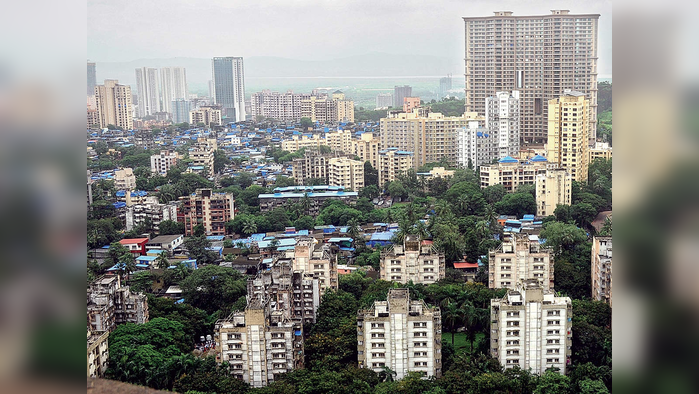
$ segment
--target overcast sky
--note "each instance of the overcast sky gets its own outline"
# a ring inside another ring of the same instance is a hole
[[[487,16],[498,10],[511,10],[516,15],[546,15],[553,9],[569,9],[573,13],[601,13],[599,35],[599,77],[612,76],[612,2],[603,0],[577,1],[552,1],[530,0],[504,1],[472,0],[468,1],[446,0],[222,0],[88,0],[87,51],[89,60],[100,62],[128,61],[146,58],[237,56],[276,56],[297,59],[324,60],[375,52],[398,54],[416,53],[462,59],[464,55],[464,29],[463,16]]]

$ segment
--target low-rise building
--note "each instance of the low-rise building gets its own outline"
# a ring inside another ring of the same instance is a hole
[[[604,159],[612,159],[612,148],[609,143],[603,142],[596,142],[594,146],[589,149],[589,159],[588,163],[592,163],[594,160],[599,158]]]
[[[593,237],[591,257],[592,293],[592,297],[594,300],[607,302],[611,307],[612,303],[612,236],[605,236],[603,237]]]
[[[108,349],[108,339],[109,333],[108,331],[98,332],[92,332],[88,325],[87,332],[87,377],[103,377],[108,367],[108,358],[109,354]]]
[[[183,244],[184,235],[160,235],[154,238],[147,242],[146,247],[147,250],[162,250],[166,251],[170,255],[172,255],[175,249]]]
[[[192,195],[179,198],[180,204],[178,212],[178,222],[184,223],[185,227],[185,235],[189,236],[194,233],[194,227],[200,224],[204,227],[206,235],[226,235],[225,223],[234,219],[234,199],[232,193],[215,193],[210,189],[197,189]]]
[[[434,247],[432,241],[424,240],[420,241],[420,237],[413,235],[407,235],[402,245],[394,245],[381,252],[380,271],[380,276],[383,280],[403,283],[407,283],[411,281],[415,283],[429,284],[434,283],[445,277],[445,255],[437,251]]]
[[[435,167],[428,172],[417,173],[417,175],[424,177],[425,180],[430,180],[436,178],[442,178],[442,179],[454,176],[454,170],[447,170],[443,167]]]
[[[311,136],[303,135],[299,138],[298,136],[294,136],[289,140],[285,140],[281,142],[281,146],[282,150],[287,151],[292,153],[304,148],[310,148],[315,150],[319,150],[321,146],[327,146],[327,140],[316,134]]]
[[[261,212],[267,212],[283,206],[288,202],[295,203],[308,201],[308,208],[304,208],[306,214],[313,216],[317,216],[326,200],[339,200],[351,204],[355,203],[358,198],[358,192],[346,192],[343,187],[339,186],[297,186],[281,188],[275,188],[273,194],[262,194],[258,195]]]
[[[536,198],[537,216],[546,216],[553,215],[555,210],[558,205],[571,205],[572,176],[564,169],[550,169],[543,173],[536,174]]]
[[[178,160],[178,156],[177,152],[172,151],[168,150],[161,150],[159,154],[151,155],[150,162],[151,160],[151,170],[154,174],[158,174],[164,177],[170,169],[176,165]]]
[[[439,307],[431,307],[421,300],[410,300],[408,289],[389,289],[386,301],[375,301],[371,309],[358,311],[357,318],[358,362],[360,368],[368,368],[380,373],[386,366],[396,373],[396,379],[401,379],[411,372],[419,372],[425,377],[442,377],[441,334],[441,313]]]
[[[143,324],[148,322],[149,317],[147,299],[144,294],[131,292],[129,286],[122,286],[117,275],[109,277],[101,277],[90,284],[87,291],[87,321],[89,330],[94,333],[105,332],[111,332],[118,324],[129,323]]]
[[[547,170],[558,168],[556,164],[550,164],[544,156],[536,155],[530,159],[521,161],[509,156],[500,159],[497,164],[489,164],[480,166],[480,184],[481,188],[497,185],[503,185],[507,192],[516,192],[520,185],[534,185],[536,182],[536,176],[540,174],[545,174]]]
[[[127,239],[123,239],[118,242],[136,256],[141,256],[146,254],[146,244],[150,238],[131,238]]]
[[[552,290],[544,290],[537,280],[526,280],[513,290],[509,290],[503,298],[491,300],[491,331],[490,340],[491,356],[496,359],[506,368],[518,367],[536,374],[542,374],[549,368],[558,368],[561,374],[566,374],[567,368],[571,360],[572,334],[572,303],[570,297],[556,297]]]
[[[274,381],[276,376],[303,367],[303,341],[302,328],[298,331],[290,317],[284,312],[280,310],[272,310],[271,301],[253,298],[248,301],[245,311],[235,312],[227,318],[216,322],[215,327],[216,356],[219,363],[228,362],[231,367],[231,372],[233,376],[242,380],[254,387],[263,387]]]
[[[189,112],[189,124],[197,126],[200,122],[207,126],[214,125],[222,125],[222,116],[221,109],[214,107],[205,106],[201,106],[200,108],[193,110]]]
[[[538,236],[524,234],[506,233],[502,244],[496,249],[489,251],[489,288],[506,288],[513,289],[524,280],[533,279],[539,281],[545,290],[553,289],[554,283],[554,262],[551,251],[540,244]]]

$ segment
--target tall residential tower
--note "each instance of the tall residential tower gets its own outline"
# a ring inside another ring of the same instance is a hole
[[[214,57],[212,60],[213,94],[215,103],[222,106],[222,116],[229,121],[239,122],[244,121],[246,117],[245,106],[245,90],[243,61],[243,57]]]
[[[161,111],[158,74],[158,70],[154,68],[143,67],[136,69],[136,82],[138,93],[138,104],[137,117],[142,118],[146,116],[153,115]]]

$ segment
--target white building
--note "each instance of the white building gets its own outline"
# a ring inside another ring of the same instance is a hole
[[[393,95],[390,93],[382,93],[376,96],[376,108],[374,109],[387,109],[393,106]]]
[[[591,257],[592,293],[592,299],[599,301],[606,301],[611,307],[612,303],[612,237],[593,237]]]
[[[553,215],[557,205],[571,205],[572,176],[564,169],[549,169],[544,173],[536,174],[536,196],[537,216],[546,216]]]
[[[338,290],[337,256],[331,252],[329,245],[321,243],[313,237],[305,237],[303,238],[298,238],[295,246],[294,253],[293,270],[309,274],[318,279],[321,295],[328,289]]]
[[[123,168],[121,169],[115,170],[114,175],[115,184],[115,188],[117,191],[122,190],[134,190],[136,187],[136,178],[132,168]]]
[[[497,158],[502,158],[508,156],[515,157],[519,154],[520,142],[519,100],[519,91],[514,91],[510,92],[496,92],[494,96],[486,97],[486,128],[492,133],[497,135]]]
[[[173,113],[172,102],[179,99],[188,99],[188,91],[186,79],[186,70],[182,67],[164,67],[160,69],[160,87],[161,101],[162,105],[161,110],[169,113]]]
[[[432,241],[422,240],[417,236],[409,235],[405,239],[403,245],[395,245],[381,253],[380,270],[380,279],[388,281],[393,281],[403,283],[407,283],[411,281],[414,283],[431,284],[445,277],[445,255],[437,251],[433,246]]]
[[[161,150],[159,154],[151,155],[150,159],[151,163],[151,171],[160,175],[165,176],[170,169],[177,164],[178,158],[177,152],[168,150]]]
[[[570,363],[572,340],[572,303],[570,297],[556,297],[552,291],[545,291],[536,280],[527,280],[517,286],[517,290],[509,290],[504,298],[491,300],[491,332],[490,337],[491,357],[498,359],[505,369],[517,366],[524,370],[530,370],[536,374],[543,374],[548,368],[557,367],[561,374],[565,374]]]
[[[554,289],[554,261],[550,250],[541,246],[537,235],[506,233],[502,243],[497,249],[489,251],[489,288],[505,288],[514,289],[522,280],[535,279],[540,282],[544,289]]]
[[[498,136],[482,126],[481,121],[473,120],[468,122],[467,126],[457,129],[457,165],[463,168],[476,168],[483,164],[488,164],[498,158],[498,150],[497,146]]]
[[[142,224],[146,224],[149,220],[152,225],[152,229],[155,231],[159,231],[159,226],[162,221],[166,220],[177,221],[177,213],[178,203],[161,204],[156,201],[149,201],[144,204],[136,204],[126,207],[125,219],[126,223],[126,230],[129,231]]]
[[[409,300],[409,289],[389,289],[386,301],[375,301],[371,309],[358,311],[357,320],[358,362],[360,368],[368,368],[380,373],[386,366],[396,373],[395,379],[401,379],[411,372],[420,372],[424,377],[434,376],[438,378],[442,375],[441,338],[441,313],[439,307],[429,307],[423,300]]]
[[[240,122],[246,120],[245,101],[245,89],[243,59],[242,57],[215,57],[212,59],[213,93],[214,103],[222,106],[222,115],[229,121]]]
[[[186,99],[178,98],[171,102],[171,106],[172,122],[176,124],[180,123],[189,122],[190,102]]]
[[[136,74],[136,82],[138,94],[138,98],[137,117],[141,118],[161,112],[158,74],[158,70],[155,68],[142,67],[135,70]]]

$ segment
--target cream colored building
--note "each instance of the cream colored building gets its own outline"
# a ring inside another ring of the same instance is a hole
[[[132,168],[123,168],[121,169],[115,170],[114,174],[115,186],[116,190],[136,190],[136,178]]]
[[[553,215],[557,205],[571,205],[572,176],[564,169],[552,169],[536,175],[536,205],[537,207],[536,216],[546,216]]]
[[[151,171],[160,175],[163,176],[167,175],[167,173],[172,167],[176,165],[179,158],[177,152],[168,150],[161,150],[159,154],[151,155],[150,159],[151,163]]]
[[[395,379],[402,379],[410,372],[419,372],[425,377],[442,377],[441,333],[442,327],[440,308],[428,306],[423,300],[410,300],[409,289],[389,289],[386,301],[375,301],[370,309],[358,311],[357,318],[358,364],[360,368],[367,368],[379,373],[387,367],[396,374]]]
[[[317,279],[320,287],[321,295],[328,289],[338,290],[337,256],[331,252],[329,245],[323,244],[313,237],[304,237],[298,239],[294,251],[293,270],[305,273],[311,275]]]
[[[403,283],[414,282],[412,283],[432,284],[445,277],[445,255],[437,251],[434,247],[432,241],[422,240],[417,236],[411,235],[407,235],[402,245],[394,245],[381,253],[380,270],[380,278],[383,280]]]
[[[594,300],[607,302],[612,307],[612,237],[608,236],[606,237],[593,237],[591,257],[592,285],[592,299]]]
[[[352,136],[352,132],[349,130],[339,130],[331,132],[325,134],[326,145],[330,147],[332,151],[337,152],[341,152],[347,154],[353,154]]]
[[[327,141],[319,135],[313,135],[310,139],[307,135],[302,135],[301,138],[295,136],[290,140],[286,140],[281,142],[281,146],[282,150],[287,151],[292,153],[304,148],[311,148],[319,151],[320,146],[327,145]]]
[[[507,233],[502,243],[497,249],[489,251],[489,288],[506,288],[513,289],[524,280],[533,279],[538,280],[544,289],[554,289],[554,261],[550,250],[540,245],[538,236],[525,234]]]
[[[333,186],[342,186],[346,189],[357,191],[364,187],[364,163],[361,161],[354,160],[347,158],[333,158],[328,161],[328,185]]]
[[[274,310],[268,300],[253,299],[249,300],[245,311],[234,312],[228,318],[217,321],[215,325],[214,334],[216,345],[216,356],[219,363],[226,362],[230,364],[232,375],[257,388],[266,386],[274,380],[276,375],[294,370],[303,366],[303,342],[302,335],[296,335],[297,330],[290,318],[284,311]]]
[[[390,148],[379,151],[379,165],[377,169],[378,171],[379,185],[383,186],[387,182],[395,181],[397,176],[408,171],[409,169],[413,168],[413,153],[399,150],[396,148]]]
[[[214,154],[215,148],[204,139],[200,139],[193,147],[189,148],[189,157],[192,161],[188,170],[190,172],[198,172],[207,171],[208,176],[214,176]]]
[[[596,142],[594,146],[590,148],[589,153],[590,158],[589,159],[589,163],[592,163],[595,159],[599,158],[604,159],[612,159],[612,147],[608,143],[604,142]]]
[[[88,326],[87,331],[87,377],[103,377],[108,367],[108,359],[109,355],[108,348],[108,339],[109,333],[108,331],[98,332],[92,332]]]
[[[218,125],[222,125],[222,115],[221,110],[216,108],[210,107],[203,107],[203,106],[198,109],[193,110],[189,112],[189,124],[195,126],[200,123],[204,123],[208,128],[211,124]]]
[[[536,280],[527,280],[517,285],[516,289],[509,290],[503,299],[491,299],[491,329],[490,340],[491,356],[499,361],[504,368],[518,367],[536,374],[542,374],[549,368],[555,367],[565,376],[571,358],[572,336],[572,303],[570,297],[556,297],[553,290],[544,290]]]
[[[329,182],[329,163],[331,159],[341,157],[335,154],[318,154],[314,152],[307,152],[303,157],[292,160],[292,175],[299,185],[308,185],[312,179],[321,179],[325,185]]]
[[[508,156],[499,160],[497,164],[482,165],[480,168],[480,184],[481,188],[497,185],[503,185],[508,192],[515,192],[520,185],[534,185],[536,182],[536,176],[540,174],[545,174],[548,169],[555,169],[557,165],[549,163],[547,159],[542,156],[538,155],[530,159],[518,160]]]
[[[417,175],[423,176],[425,180],[428,180],[436,178],[440,178],[445,179],[443,178],[453,177],[455,172],[454,170],[447,170],[443,167],[435,167],[428,172],[422,173],[417,173]]]
[[[577,182],[587,182],[590,155],[589,151],[590,125],[589,102],[583,93],[572,91],[566,91],[561,97],[548,101],[548,125],[547,158],[549,162],[557,164],[568,171]]]
[[[128,130],[133,130],[133,118],[132,95],[130,86],[126,85],[120,85],[117,80],[105,80],[103,85],[99,85],[95,86],[95,98],[97,113],[97,117],[100,128],[106,128],[109,124]]]
[[[481,119],[474,113],[466,113],[460,117],[446,117],[440,113],[429,113],[425,116],[420,116],[420,107],[409,113],[396,113],[389,117],[380,119],[380,131],[381,147],[390,148],[394,147],[404,151],[414,152],[413,161],[413,167],[419,167],[430,162],[437,162],[444,157],[451,163],[457,163],[457,130],[467,126],[469,120]]]
[[[352,152],[357,156],[361,158],[363,162],[369,161],[376,170],[379,166],[379,153],[381,145],[379,139],[374,137],[371,132],[362,133],[359,139],[352,140],[353,147]]]

